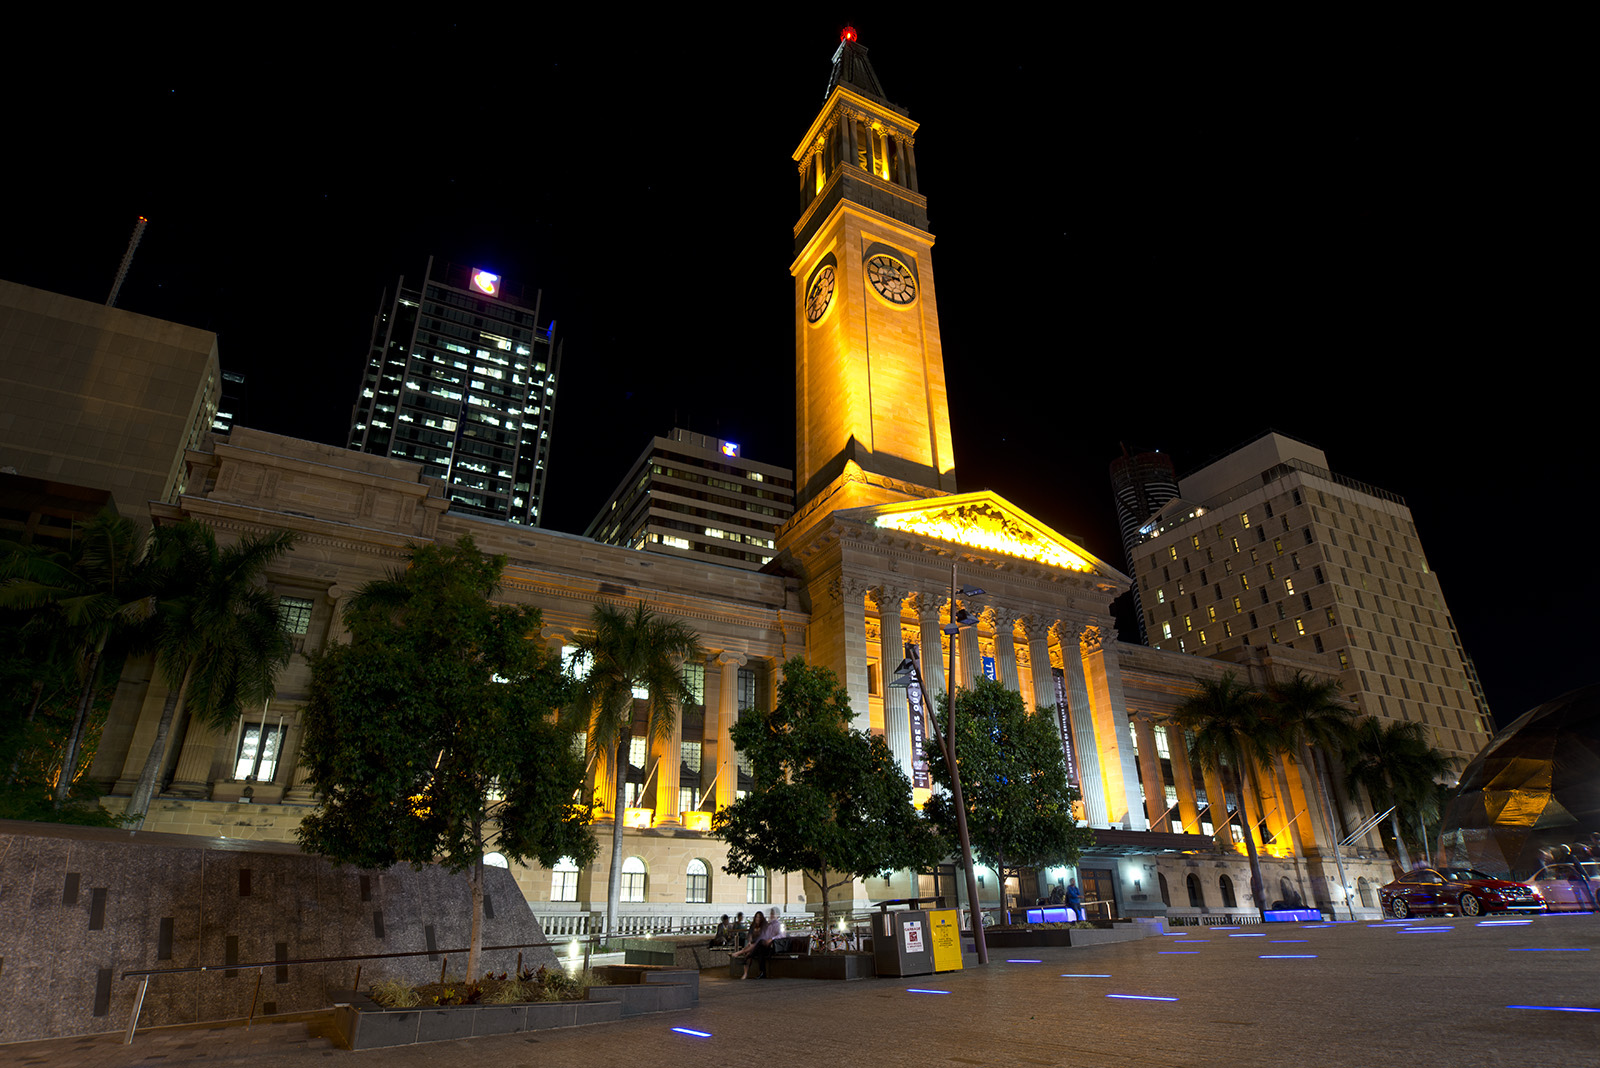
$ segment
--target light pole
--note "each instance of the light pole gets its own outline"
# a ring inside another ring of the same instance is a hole
[[[952,564],[951,609],[951,622],[940,629],[952,636],[947,692],[948,728],[944,732],[939,731],[920,664],[920,653],[914,649],[896,669],[896,685],[904,685],[900,680],[912,675],[916,678],[927,724],[942,752],[951,776],[951,792],[957,820],[958,837],[966,879],[975,949],[980,964],[988,964],[988,956],[960,776],[955,749],[955,712],[954,667],[956,636],[964,623],[957,616],[955,570]],[[981,595],[983,590],[962,590],[969,595]],[[1002,902],[1005,893],[1003,883],[1001,888]]]

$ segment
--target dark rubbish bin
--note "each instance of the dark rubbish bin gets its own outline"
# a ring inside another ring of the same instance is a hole
[[[907,910],[881,911],[873,916],[873,950],[876,973],[880,976],[913,976],[933,974],[934,968],[928,911],[909,909]]]

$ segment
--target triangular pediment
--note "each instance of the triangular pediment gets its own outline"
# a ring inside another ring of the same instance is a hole
[[[840,511],[838,517],[870,522],[875,527],[985,552],[997,553],[1046,566],[1098,576],[1129,584],[1129,578],[1082,547],[995,493],[982,491]]]

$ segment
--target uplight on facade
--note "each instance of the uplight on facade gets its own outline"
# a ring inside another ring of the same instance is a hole
[[[624,827],[632,829],[648,829],[652,825],[653,809],[647,808],[626,808],[624,814]]]
[[[709,832],[711,828],[711,812],[697,811],[682,812],[681,819],[682,825],[685,829],[704,832]]]

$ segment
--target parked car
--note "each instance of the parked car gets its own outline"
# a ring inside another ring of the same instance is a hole
[[[1549,865],[1539,870],[1527,883],[1545,900],[1550,911],[1592,911],[1600,897],[1600,862],[1584,861],[1576,863],[1562,863]]]
[[[1491,912],[1509,911],[1542,912],[1546,906],[1538,892],[1526,884],[1493,877],[1474,868],[1418,868],[1379,888],[1380,903],[1385,913],[1402,919],[1414,914],[1451,913],[1469,917]]]

